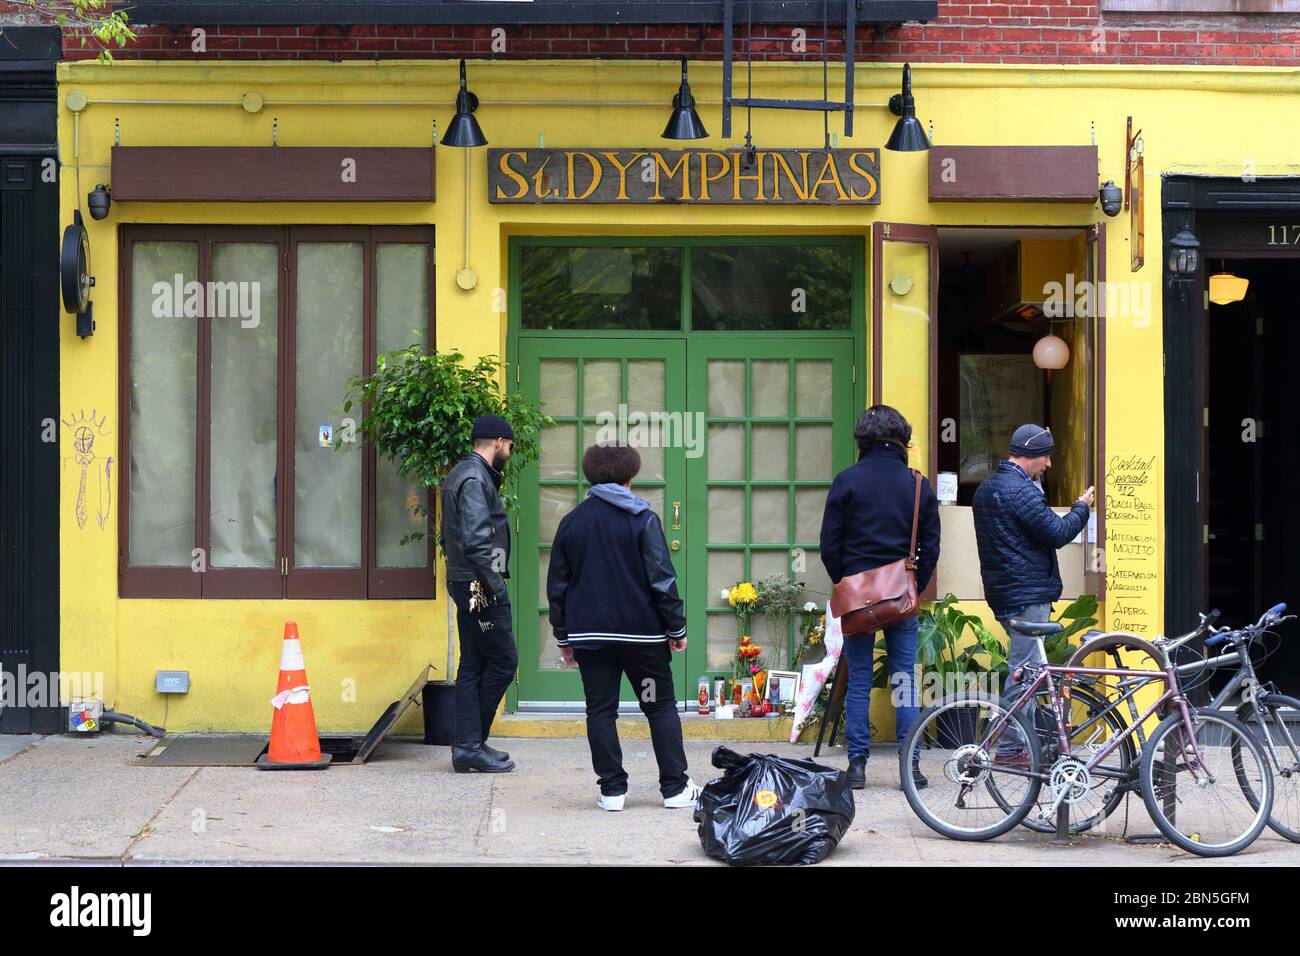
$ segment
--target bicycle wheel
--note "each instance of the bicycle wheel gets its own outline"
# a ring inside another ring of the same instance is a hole
[[[1197,855],[1215,857],[1234,854],[1254,841],[1267,824],[1273,801],[1273,778],[1267,759],[1250,731],[1236,718],[1213,710],[1192,713],[1193,734],[1190,740],[1182,716],[1176,713],[1160,722],[1142,752],[1141,785],[1146,808],[1160,831],[1180,848]],[[1250,782],[1245,788],[1238,783],[1241,773]]]
[[[900,747],[900,775],[906,799],[919,818],[931,828],[954,840],[985,840],[1004,834],[1016,826],[1033,807],[1041,785],[1042,762],[1038,740],[1019,711],[1012,713],[1000,732],[996,728],[1009,711],[992,696],[957,694],[923,710]],[[931,781],[925,790],[917,790],[910,768],[915,763]],[[987,783],[995,779],[999,800],[992,799]]]
[[[1109,632],[1101,635],[1080,645],[1067,661],[1065,666],[1086,667],[1085,659],[1095,654],[1105,654],[1109,659],[1101,666],[1140,670],[1162,671],[1163,667],[1161,663],[1162,655],[1153,644],[1137,636],[1120,632]]]
[[[1259,697],[1258,704],[1246,702],[1237,707],[1236,715],[1255,735],[1261,747],[1269,758],[1274,772],[1275,791],[1273,805],[1268,824],[1272,829],[1292,842],[1300,842],[1300,739],[1300,731],[1296,722],[1300,720],[1300,700],[1282,695],[1270,693]],[[1239,773],[1238,778],[1249,799],[1253,794],[1247,790],[1250,781]],[[1234,750],[1234,765],[1241,765],[1238,752]]]
[[[1117,809],[1136,779],[1137,753],[1126,723],[1101,695],[1082,685],[1071,688],[1071,756],[1085,763],[1115,738],[1123,738],[1100,766],[1089,773],[1089,784],[1085,793],[1071,793],[1069,833],[1078,834],[1097,826]],[[1035,832],[1056,833],[1055,815],[1043,820],[1039,815],[1051,807],[1055,798],[1050,786],[1041,789],[1035,808],[1021,822]],[[1059,762],[1059,742],[1053,733],[1050,742],[1041,741],[1043,757],[1050,777],[1050,768]],[[1051,706],[1044,692],[1037,704],[1051,713]],[[1108,771],[1107,776],[1097,773],[1098,768]]]

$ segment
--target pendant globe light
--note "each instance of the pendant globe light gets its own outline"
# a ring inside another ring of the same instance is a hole
[[[1033,360],[1036,366],[1049,371],[1063,368],[1069,363],[1069,345],[1061,338],[1053,334],[1049,334],[1039,339],[1033,350]]]
[[[661,137],[672,140],[695,140],[707,138],[708,134],[695,108],[695,100],[690,90],[687,78],[687,60],[682,56],[681,63],[681,81],[679,90],[674,96],[672,104],[673,111]]]
[[[459,65],[460,85],[456,100],[456,112],[441,142],[442,145],[457,147],[475,147],[484,145],[488,142],[474,116],[479,104],[478,97],[467,89],[465,60],[461,60]]]
[[[1208,295],[1211,302],[1220,305],[1230,304],[1241,301],[1245,297],[1249,284],[1249,280],[1226,271],[1221,271],[1208,276]]]

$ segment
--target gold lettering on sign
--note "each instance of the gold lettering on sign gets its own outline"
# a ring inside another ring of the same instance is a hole
[[[794,172],[784,156],[779,153],[773,154],[776,165],[782,168],[788,181],[800,199],[805,201],[808,197],[807,182],[807,168],[808,154],[804,152],[799,154],[802,159],[802,180],[796,180]],[[780,183],[774,169],[773,184],[774,198],[780,200]]]
[[[676,165],[670,168],[660,152],[655,152],[654,157],[656,165],[655,190],[653,197],[656,201],[664,199],[659,190],[660,180],[658,173],[661,169],[671,181],[681,169],[682,172],[682,188],[679,200],[687,201],[691,199],[690,190],[689,163],[690,153],[682,153]]]
[[[880,203],[879,151],[874,149],[769,150],[752,152],[752,163],[744,150],[696,149],[488,149],[488,200],[494,203],[625,204],[831,204]]]
[[[595,156],[587,152],[568,152],[567,157],[568,189],[568,200],[573,201],[581,201],[591,196],[599,186],[603,176],[603,167]],[[574,158],[578,155],[582,156],[591,165],[592,178],[586,192],[579,196],[575,192],[575,184],[576,180]]]
[[[834,186],[840,201],[846,201],[848,197],[846,195],[834,162],[834,157],[830,154],[826,154],[823,169],[809,191],[815,195],[823,182],[829,182]]]
[[[708,152],[701,154],[701,178],[700,199],[706,201],[710,199],[709,184],[725,177],[730,167],[730,158],[726,153]],[[721,166],[716,175],[709,175],[708,161],[713,158],[721,159]]]
[[[855,151],[850,154],[848,162],[851,170],[864,178],[869,183],[869,190],[864,194],[860,194],[855,190],[850,192],[850,197],[856,201],[869,201],[875,197],[877,189],[877,178],[870,172],[862,168],[858,163],[859,157],[868,156],[874,164],[878,155],[873,151]]]
[[[518,185],[519,189],[515,194],[507,196],[498,182],[496,189],[496,199],[522,199],[528,192],[528,181],[508,163],[510,157],[518,157],[521,161],[527,157],[523,151],[503,151],[499,157],[498,168],[504,176]]]
[[[620,163],[615,151],[604,151],[600,153],[618,170],[618,193],[616,198],[621,201],[625,201],[629,198],[626,189],[626,175],[628,170],[640,157],[644,156],[645,152],[637,152],[625,163]]]
[[[751,174],[745,174],[741,172],[743,160],[738,156],[732,167],[733,171],[733,201],[739,202],[742,198],[741,189],[741,181],[751,181],[755,183],[756,199],[760,201],[765,200],[763,185],[762,168],[762,161],[767,153],[757,153],[755,159],[755,172]]]

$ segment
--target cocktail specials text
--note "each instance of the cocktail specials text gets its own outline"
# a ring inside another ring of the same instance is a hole
[[[749,158],[744,150],[580,149],[488,149],[489,202],[497,203],[624,204],[874,204],[880,203],[879,153],[876,149],[758,150]]]

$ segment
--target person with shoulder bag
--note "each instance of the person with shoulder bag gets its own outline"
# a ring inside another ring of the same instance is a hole
[[[884,404],[869,407],[855,424],[854,435],[859,448],[859,462],[836,475],[827,497],[821,530],[820,555],[834,585],[830,610],[840,621],[845,638],[841,666],[849,666],[844,706],[851,786],[863,790],[871,740],[869,713],[877,632],[884,631],[890,676],[889,685],[896,712],[897,738],[901,742],[920,712],[916,670],[918,596],[928,585],[940,555],[940,523],[937,500],[928,480],[906,464],[913,428],[897,410]],[[929,783],[914,762],[911,772],[918,788]]]

